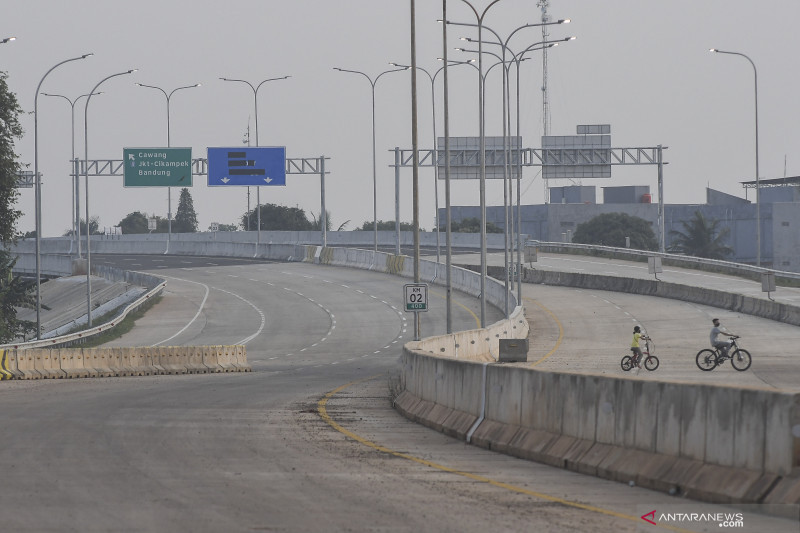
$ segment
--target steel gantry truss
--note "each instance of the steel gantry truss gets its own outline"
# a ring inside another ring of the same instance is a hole
[[[506,158],[506,151],[502,149],[485,149],[485,167],[501,168],[508,163],[512,173],[513,167],[524,166],[559,167],[605,165],[658,165],[658,216],[660,251],[665,252],[663,185],[663,166],[668,163],[663,161],[663,150],[668,147],[659,145],[651,147],[598,148],[526,148],[510,150],[509,158]],[[480,149],[456,149],[450,148],[450,167],[480,167]],[[443,150],[426,149],[419,151],[419,165],[428,167],[437,166],[443,167],[446,162]],[[395,166],[406,167],[413,165],[413,149],[393,149],[397,154]],[[490,173],[492,178],[503,178],[502,173],[494,172]],[[490,178],[488,171],[485,177]]]
[[[286,174],[301,175],[316,175],[320,176],[321,212],[321,246],[327,246],[327,227],[325,201],[325,160],[330,158],[323,156],[309,158],[286,158]],[[78,168],[79,175],[98,176],[124,176],[123,159],[80,160],[75,165],[73,160],[72,168]],[[192,162],[192,174],[196,176],[203,176],[208,174],[208,160],[204,158],[194,158]]]
[[[534,166],[609,165],[642,165],[661,164],[661,151],[667,147],[658,146],[654,147],[602,148],[587,149],[583,148],[524,148],[519,150],[511,149],[510,154],[511,165],[516,165],[522,156],[522,166]],[[479,166],[480,151],[476,149],[454,149],[450,148],[450,166]],[[431,167],[436,165],[443,167],[445,163],[443,150],[419,150],[419,165]],[[504,149],[486,149],[486,166],[502,167],[506,162]],[[414,151],[410,149],[400,149],[400,166],[411,166]],[[438,162],[434,163],[438,153]]]

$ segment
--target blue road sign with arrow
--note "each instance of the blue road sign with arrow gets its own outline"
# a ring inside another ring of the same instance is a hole
[[[208,186],[284,186],[286,182],[286,164],[285,147],[246,147],[240,148],[208,147]]]

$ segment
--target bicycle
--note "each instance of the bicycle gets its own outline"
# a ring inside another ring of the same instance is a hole
[[[731,344],[728,349],[728,354],[724,355],[721,348],[709,349],[704,349],[699,351],[696,356],[696,362],[698,367],[704,371],[710,371],[724,363],[725,359],[730,359],[732,366],[738,371],[745,371],[750,367],[752,362],[751,355],[747,350],[739,347],[736,341],[740,336],[731,336]]]
[[[645,347],[642,351],[642,359],[644,359],[644,366],[649,371],[654,371],[659,367],[660,361],[652,352],[654,351],[654,342],[651,346],[652,339],[645,339]],[[640,362],[638,356],[635,361],[633,355],[625,355],[621,361],[621,367],[623,371],[629,371]],[[633,353],[633,348],[630,349]]]

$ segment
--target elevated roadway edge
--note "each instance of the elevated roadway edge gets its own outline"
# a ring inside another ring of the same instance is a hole
[[[460,439],[496,451],[603,478],[638,485],[703,501],[771,505],[772,511],[800,519],[800,395],[795,386],[784,390],[761,386],[732,386],[659,379],[642,380],[636,376],[613,376],[535,368],[530,364],[497,364],[449,357],[439,349],[443,339],[432,338],[404,345],[401,391],[395,403],[397,409],[410,419]],[[760,317],[800,326],[800,306],[759,297],[687,284],[605,274],[523,268],[524,283],[603,290],[673,299]],[[502,267],[489,267],[489,275],[504,276]]]

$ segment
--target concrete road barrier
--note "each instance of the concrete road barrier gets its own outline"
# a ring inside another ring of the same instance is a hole
[[[0,349],[0,380],[9,380],[17,378],[17,373],[14,367],[16,360],[13,350]]]
[[[20,352],[15,350],[16,354],[17,369],[21,375],[21,379],[40,379],[44,376],[36,369],[34,364],[35,358],[33,351],[27,351]]]
[[[247,361],[246,347],[242,345],[230,346],[142,347],[126,348],[5,349],[0,351],[0,380],[18,379],[22,380],[68,378],[144,376],[152,375],[224,372],[248,372],[252,370]]]
[[[65,373],[67,378],[84,378],[89,377],[89,373],[85,367],[83,354],[81,350],[64,350],[59,352],[60,367]]]
[[[160,347],[157,349],[159,354],[159,366],[164,369],[166,374],[184,374],[188,373],[187,361],[183,360],[184,351],[179,347],[171,346],[169,347]]]

